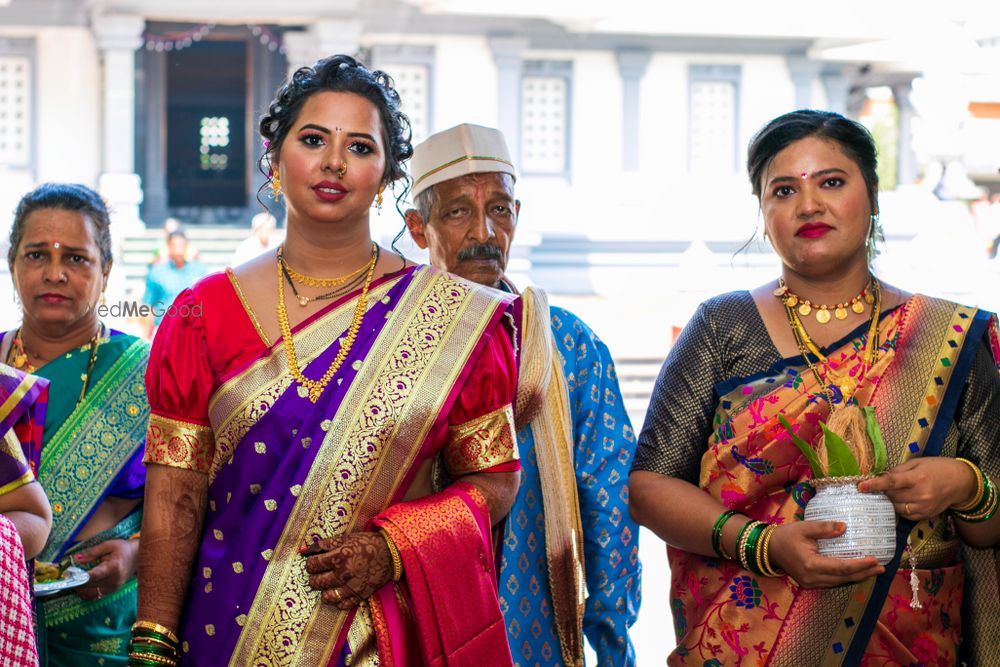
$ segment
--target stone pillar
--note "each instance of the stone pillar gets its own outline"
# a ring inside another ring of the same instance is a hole
[[[822,72],[821,78],[827,97],[827,101],[826,110],[832,111],[844,115],[849,115],[848,108],[848,96],[850,87],[850,83],[843,70],[839,69],[829,69]]]
[[[145,149],[142,153],[144,157],[142,172],[144,200],[142,209],[146,224],[157,225],[169,216],[166,168],[166,131],[167,125],[166,102],[166,52],[146,50],[142,55],[144,82],[142,94],[145,95],[144,115],[145,129]]]
[[[139,205],[142,200],[140,178],[135,172],[135,51],[143,44],[142,35],[146,23],[141,16],[122,14],[104,14],[93,17],[92,29],[103,58],[103,116],[102,171],[99,181],[99,189],[112,208],[115,221],[123,231],[144,227],[139,215]]]
[[[822,67],[821,63],[808,59],[805,55],[799,54],[797,55],[789,55],[786,59],[789,72],[795,91],[795,109],[806,109],[813,108],[812,89]]]
[[[622,79],[623,129],[623,156],[622,169],[627,172],[638,171],[640,162],[639,158],[640,134],[640,89],[641,79],[651,59],[651,55],[648,51],[638,50],[621,50],[617,55],[620,75]]]
[[[525,38],[506,36],[490,37],[489,43],[497,68],[498,92],[498,128],[504,133],[507,143],[516,163],[520,162],[521,145],[520,141],[522,74],[522,54],[529,44]]]
[[[906,185],[915,182],[919,175],[916,154],[913,148],[913,122],[915,111],[910,99],[911,87],[911,82],[897,84],[892,86],[892,91],[898,111],[898,147],[897,170],[897,185]]]
[[[354,56],[359,49],[363,25],[359,19],[343,17],[344,18],[327,18],[313,23],[303,32],[290,31],[283,34],[287,55],[289,76],[298,68],[311,65],[320,59],[333,55],[342,54]]]

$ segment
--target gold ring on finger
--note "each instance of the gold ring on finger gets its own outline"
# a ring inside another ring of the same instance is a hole
[[[340,589],[333,589],[333,593],[336,598],[338,603],[343,602],[341,594],[339,590]]]
[[[909,502],[905,502],[907,503],[904,503],[904,510],[903,515],[906,516],[910,516],[911,514],[910,506]]]

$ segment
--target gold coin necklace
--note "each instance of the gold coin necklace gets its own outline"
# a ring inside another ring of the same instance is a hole
[[[831,319],[831,309],[834,317],[839,320],[846,320],[848,308],[856,314],[864,314],[866,304],[872,304],[874,297],[872,291],[872,285],[875,277],[870,277],[869,282],[859,294],[848,301],[830,306],[823,304],[816,304],[793,293],[786,285],[783,278],[779,278],[779,287],[772,293],[781,300],[786,307],[796,308],[799,314],[804,317],[814,312],[816,320],[821,324],[827,324]]]
[[[290,372],[300,386],[300,396],[303,389],[311,402],[316,403],[324,390],[342,365],[354,343],[366,310],[368,293],[378,256],[378,246],[373,242],[371,259],[366,266],[367,272],[353,317],[341,347],[328,369],[319,380],[310,379],[302,373],[296,352],[284,300],[284,264],[282,260],[280,247],[277,265],[278,295],[277,314],[279,327],[284,345],[287,364]]]
[[[879,316],[881,305],[881,292],[879,282],[873,276],[869,285],[873,297],[873,308],[869,323],[867,344],[863,361],[863,365],[856,378],[847,373],[833,369],[829,364],[829,360],[812,340],[794,307],[783,299],[786,314],[800,353],[824,394],[832,412],[835,408],[832,394],[827,383],[823,378],[815,364],[810,360],[810,353],[817,358],[818,362],[826,367],[827,373],[840,390],[844,404],[852,397],[858,386],[861,378],[865,377],[876,361],[880,344],[878,333]]]

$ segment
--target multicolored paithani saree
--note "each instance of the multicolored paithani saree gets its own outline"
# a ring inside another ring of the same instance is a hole
[[[48,400],[48,381],[36,375],[29,375],[0,362],[0,439],[0,496],[35,481],[39,454],[41,450],[43,431]]]
[[[883,575],[852,586],[811,590],[800,589],[789,577],[763,578],[742,569],[737,563],[668,548],[672,577],[671,604],[679,646],[668,659],[670,665],[760,665],[801,667],[811,665],[957,665],[965,620],[962,611],[965,565],[959,556],[960,544],[950,518],[943,516],[917,524],[898,518],[897,554]],[[993,395],[1000,391],[996,368],[1000,356],[995,319],[989,313],[917,295],[881,319],[877,364],[862,376],[867,336],[861,329],[825,352],[832,368],[861,382],[853,398],[861,405],[874,405],[889,451],[890,468],[914,456],[966,456],[995,476],[995,437],[973,442],[956,427],[957,409],[975,363],[987,366],[984,376]],[[764,372],[728,379],[715,386],[718,400],[707,449],[701,459],[700,486],[728,507],[754,518],[780,524],[800,520],[812,492],[809,467],[776,419],[782,413],[806,441],[815,442],[829,410],[823,391],[800,358],[780,361]],[[921,609],[911,608],[910,571],[900,559],[909,538],[915,559]],[[833,376],[820,364],[821,375],[832,391],[835,404],[844,401]],[[994,640],[1000,620],[985,614],[977,622],[992,626]],[[984,349],[984,340],[992,346],[992,358]],[[993,576],[992,595],[998,594]]]
[[[76,537],[105,497],[141,498],[146,474],[141,462],[149,411],[143,381],[148,355],[148,343],[113,330],[99,345],[85,395],[78,403],[90,358],[90,345],[75,349],[35,371],[51,383],[38,476],[52,506],[53,522],[51,535],[39,559],[53,562],[109,539],[127,539],[139,530],[142,512],[136,510],[111,529],[78,543]],[[38,606],[41,664],[74,666],[84,664],[125,665],[127,645],[137,606],[136,581],[133,577],[119,590],[91,602],[70,593],[43,599]],[[6,354],[13,336],[9,331],[0,346],[0,354]]]
[[[34,375],[28,375],[6,365],[0,363],[0,466],[0,495],[4,495],[35,481],[38,454],[40,450],[49,382]],[[29,667],[37,664],[37,649],[32,617],[31,569],[27,566],[21,540],[13,523],[0,514],[0,635],[0,664],[15,667]]]
[[[166,318],[156,338],[147,379],[152,407],[146,460],[150,462],[205,472],[209,476],[208,507],[196,567],[179,633],[184,665],[420,665],[511,664],[498,602],[488,509],[479,491],[460,482],[436,494],[401,503],[419,468],[441,452],[449,475],[517,469],[512,407],[516,378],[513,343],[502,319],[513,297],[460,281],[429,267],[416,267],[374,281],[369,292],[369,306],[349,354],[315,404],[288,372],[283,341],[269,342],[233,273],[212,275],[178,297],[177,305],[203,304],[204,317]],[[315,539],[371,529],[377,524],[389,532],[400,551],[405,573],[399,584],[388,584],[352,613],[321,603],[318,592],[309,587],[299,547]],[[295,351],[308,377],[320,377],[337,354],[356,307],[355,292],[310,317],[293,331]]]

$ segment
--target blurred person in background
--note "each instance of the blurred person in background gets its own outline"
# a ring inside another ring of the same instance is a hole
[[[181,229],[169,233],[167,240],[167,254],[165,259],[151,265],[147,275],[143,303],[154,308],[153,314],[145,321],[146,338],[150,340],[161,322],[166,310],[183,290],[188,288],[208,273],[207,267],[199,261],[188,259],[189,245],[187,237]]]
[[[879,234],[875,141],[862,125],[832,112],[802,110],[770,120],[749,144],[748,173],[764,220],[765,234],[783,263],[780,277],[757,288],[720,295],[703,303],[672,348],[657,380],[630,477],[632,516],[667,541],[672,583],[669,605],[679,646],[669,655],[669,665],[915,665],[1000,665],[1000,590],[998,584],[1000,445],[1000,343],[994,314],[902,290],[879,281],[870,268]],[[803,521],[803,508],[815,492],[809,465],[780,422],[783,417],[810,447],[819,442],[822,421],[854,443],[866,429],[862,407],[872,407],[887,448],[886,472],[857,482],[859,492],[885,492],[896,511],[895,557],[884,567],[872,556],[847,560],[819,554],[818,541],[843,535],[843,521]]]
[[[110,221],[104,201],[90,189],[82,185],[46,184],[25,195],[17,208],[11,230],[8,261],[22,312],[21,326],[0,336],[0,357],[10,366],[46,379],[50,384],[37,476],[52,508],[52,529],[39,560],[74,564],[89,570],[90,579],[85,585],[38,601],[40,663],[44,666],[126,665],[129,629],[136,616],[136,572],[145,472],[141,459],[149,410],[143,381],[149,346],[139,339],[107,328],[96,313],[112,267]]]
[[[636,444],[608,348],[580,318],[564,309],[549,305],[544,291],[530,287],[521,291],[519,390],[516,415],[518,448],[522,458],[522,483],[504,531],[500,577],[501,602],[515,665],[582,665],[584,635],[596,653],[599,665],[634,665],[636,656],[627,632],[638,616],[641,567],[638,558],[638,528],[629,516],[627,478]],[[468,280],[516,294],[519,289],[504,275],[521,205],[514,194],[515,170],[503,134],[496,129],[466,124],[435,134],[415,148],[412,163],[414,207],[406,212],[406,224],[416,245],[429,251],[431,264]],[[545,400],[535,403],[531,394],[541,384]]]
[[[490,527],[508,513],[519,482],[512,407],[516,384],[513,335],[506,323],[514,297],[456,280],[432,267],[416,266],[371,241],[371,208],[381,206],[384,189],[407,179],[403,164],[412,155],[411,130],[390,77],[347,56],[333,56],[297,70],[279,90],[259,125],[265,148],[261,160],[275,198],[283,197],[288,211],[287,238],[280,248],[198,282],[174,301],[178,309],[203,303],[203,317],[167,316],[156,339],[147,380],[152,403],[147,452],[149,483],[140,560],[140,619],[133,630],[134,665],[153,653],[162,665],[396,664],[511,665],[497,593]],[[430,482],[433,460],[443,450],[452,485],[436,493]]]
[[[268,212],[260,212],[252,218],[251,232],[250,236],[242,241],[236,249],[229,263],[230,266],[237,266],[254,258],[259,255],[269,251],[274,251],[284,241],[284,233],[277,230],[275,217]]]

